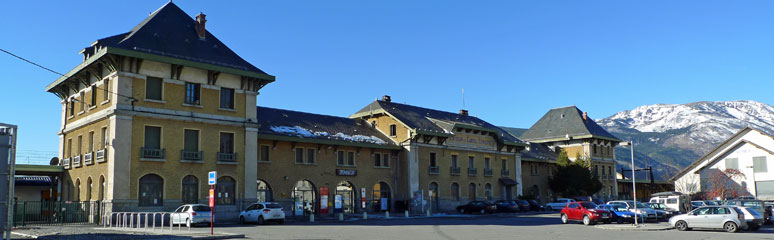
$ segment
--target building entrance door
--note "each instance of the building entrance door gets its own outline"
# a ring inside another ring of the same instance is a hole
[[[294,216],[307,216],[311,214],[315,214],[317,210],[317,196],[316,189],[313,183],[307,180],[302,180],[297,182],[293,189],[292,195],[294,203],[293,206],[293,212]]]
[[[372,208],[374,212],[391,211],[391,194],[390,190],[389,185],[383,182],[378,182],[380,183],[375,184],[373,188],[372,201]]]
[[[439,188],[437,183],[433,182],[434,183],[431,183],[429,187],[430,193],[429,195],[431,203],[431,210],[435,212],[439,212]]]
[[[356,198],[354,187],[350,182],[346,181],[342,181],[337,185],[336,190],[336,197],[335,202],[340,197],[341,211],[344,213],[354,213],[355,211],[354,202]]]

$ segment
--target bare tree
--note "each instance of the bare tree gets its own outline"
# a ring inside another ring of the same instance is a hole
[[[746,178],[742,172],[736,169],[726,169],[722,171],[718,169],[712,169],[708,175],[708,187],[705,197],[709,199],[718,197],[722,198],[731,197],[735,198],[746,194],[746,188],[738,183],[742,180]]]
[[[690,195],[699,192],[700,180],[699,176],[697,174],[689,173],[678,179],[674,183],[675,187],[675,191]]]

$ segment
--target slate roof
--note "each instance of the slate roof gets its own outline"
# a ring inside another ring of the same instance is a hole
[[[208,31],[206,33],[205,39],[200,40],[196,30],[196,21],[171,1],[157,10],[128,32],[104,38],[98,40],[96,45],[123,49],[182,59],[233,68],[262,74],[266,73],[243,59],[234,52]],[[88,52],[92,47],[84,49]]]
[[[395,148],[398,146],[389,138],[363,120],[309,113],[257,106],[257,116],[259,127],[259,134],[263,134],[301,139],[331,141],[336,141],[348,143],[370,144],[376,147],[381,146],[387,148]]]
[[[518,138],[521,138],[519,137],[529,129],[521,128],[517,128],[500,126],[500,128],[504,130],[514,136]]]
[[[521,139],[532,142],[538,142],[542,140],[559,139],[563,139],[567,136],[574,137],[590,137],[603,138],[615,141],[623,141],[608,132],[600,126],[589,116],[585,121],[583,118],[583,112],[573,105],[568,107],[558,108],[552,109],[548,112],[528,130],[520,136]]]
[[[497,132],[498,139],[507,143],[524,144],[522,141],[500,128],[474,116],[467,116],[456,113],[447,112],[388,101],[376,100],[354,114],[351,117],[366,115],[372,112],[382,110],[387,112],[401,122],[405,124],[410,128],[419,131],[432,134],[447,135],[452,135],[453,131],[453,127],[457,124],[467,125],[473,127],[484,128],[488,130]]]
[[[538,143],[533,143],[529,142],[529,151],[522,151],[522,159],[529,161],[538,161],[555,163],[558,157],[558,152],[552,151],[549,147],[544,144]]]

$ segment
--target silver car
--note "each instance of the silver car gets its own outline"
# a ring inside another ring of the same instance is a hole
[[[186,204],[179,207],[171,214],[171,218],[172,224],[186,224],[187,227],[197,224],[205,224],[209,225],[211,219],[210,217],[211,211],[210,207],[205,205],[199,204]]]
[[[675,216],[669,219],[669,224],[677,229],[681,231],[689,230],[693,228],[723,229],[728,232],[736,232],[747,227],[743,211],[735,206],[722,205],[724,206],[705,206],[695,209],[689,213]]]

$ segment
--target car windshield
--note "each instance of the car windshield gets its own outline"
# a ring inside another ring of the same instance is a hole
[[[762,209],[762,205],[761,202],[755,201],[742,201],[741,204],[742,206],[751,208]]]
[[[267,207],[265,208],[274,209],[279,209],[283,207],[280,204],[276,203],[268,203],[264,205]]]
[[[705,204],[710,205],[717,205],[715,202],[711,201],[705,201],[704,200]]]
[[[198,212],[207,212],[211,211],[210,207],[201,205],[195,205],[197,206],[193,206],[193,211]]]
[[[646,205],[641,202],[637,202],[637,208],[650,208],[650,207]]]
[[[596,208],[597,206],[597,205],[591,202],[582,202],[580,203],[584,208],[591,209]]]
[[[751,214],[756,217],[762,217],[762,215],[758,212],[755,210],[751,208],[747,208],[746,210]]]

